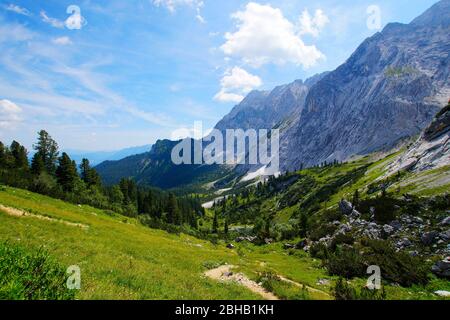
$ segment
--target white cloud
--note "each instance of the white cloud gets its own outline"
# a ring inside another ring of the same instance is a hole
[[[22,120],[20,116],[22,112],[22,109],[18,106],[9,100],[3,99],[4,100],[0,100],[0,128],[8,128],[21,121]]]
[[[262,80],[257,76],[253,75],[249,73],[245,70],[239,67],[235,67],[231,69],[228,69],[221,80],[221,90],[215,95],[214,99],[218,101],[225,102],[232,102],[239,103],[244,99],[244,95],[248,93],[252,90],[262,85]]]
[[[304,10],[299,20],[299,34],[301,35],[305,34],[309,34],[315,37],[317,37],[321,31],[330,21],[328,17],[324,13],[322,10],[319,9],[315,11],[315,15],[311,16],[308,10]]]
[[[10,4],[6,6],[5,5],[5,9],[9,11],[15,12],[15,13],[27,16],[29,16],[32,14],[27,9],[14,4]]]
[[[226,41],[221,48],[226,55],[241,58],[244,62],[256,67],[269,63],[281,64],[290,63],[301,65],[305,68],[315,65],[319,59],[324,58],[324,55],[313,45],[309,46],[304,44],[301,38],[295,34],[295,28],[293,24],[283,16],[282,11],[269,5],[261,5],[253,2],[249,2],[244,11],[238,11],[231,16],[236,22],[237,31],[233,33],[229,32],[225,34]]]
[[[52,40],[53,43],[59,45],[68,45],[72,44],[72,42],[70,38],[66,36],[62,37],[59,37]]]
[[[179,6],[188,6],[195,7],[196,11],[196,18],[199,22],[203,23],[207,22],[201,14],[201,10],[205,3],[201,0],[153,0],[153,4],[159,7],[160,6],[166,7],[170,12],[174,13]]]
[[[34,33],[29,30],[25,27],[19,24],[4,24],[0,25],[0,43],[5,42],[17,42],[26,41],[32,39],[34,35]]]
[[[56,28],[64,28],[65,23],[62,21],[55,18],[52,18],[47,15],[45,11],[41,10],[40,15],[42,19],[42,21]]]

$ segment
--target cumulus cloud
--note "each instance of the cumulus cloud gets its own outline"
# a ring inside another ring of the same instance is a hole
[[[29,16],[32,14],[27,9],[14,4],[10,4],[4,7],[7,11],[11,11],[22,15]]]
[[[323,28],[330,22],[328,17],[326,16],[322,10],[319,9],[315,11],[314,16],[311,16],[308,10],[304,10],[299,20],[299,34],[301,35],[305,34],[309,34],[315,37],[317,37]]]
[[[196,18],[199,22],[203,23],[207,22],[201,14],[201,10],[205,3],[201,0],[153,0],[153,4],[157,6],[162,6],[167,8],[170,12],[174,13],[179,6],[184,6],[182,5],[188,6],[195,7],[196,11]]]
[[[22,120],[21,117],[22,109],[14,103],[8,100],[4,99],[0,101],[0,128],[8,128],[16,124]]]
[[[307,68],[316,64],[318,60],[325,56],[313,45],[309,46],[304,44],[302,40],[295,32],[295,25],[285,18],[281,10],[268,5],[263,5],[251,2],[246,5],[245,11],[238,11],[231,16],[236,22],[237,31],[233,33],[229,32],[225,34],[226,42],[220,47],[227,56],[234,56],[255,67],[259,67],[268,63],[282,64],[289,63],[293,63]]]
[[[40,13],[40,15],[42,19],[42,21],[56,28],[64,28],[65,24],[64,22],[55,18],[49,17],[46,12],[42,10]]]
[[[59,45],[68,45],[72,44],[72,42],[70,38],[66,36],[62,37],[59,37],[52,40],[53,43]]]
[[[221,90],[215,95],[214,99],[218,101],[225,102],[232,102],[239,103],[244,99],[244,95],[248,93],[252,90],[262,85],[262,80],[257,76],[253,75],[249,73],[245,70],[239,67],[235,67],[227,70],[221,80]]]

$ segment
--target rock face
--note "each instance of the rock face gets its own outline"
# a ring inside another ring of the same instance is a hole
[[[310,166],[326,161],[345,160],[354,155],[361,155],[392,147],[400,140],[418,134],[429,124],[436,112],[444,106],[450,96],[449,68],[450,32],[450,0],[444,0],[439,2],[411,23],[407,25],[396,23],[390,24],[381,32],[366,40],[344,64],[326,76],[310,89],[302,112],[294,119],[290,119],[281,137],[281,165],[283,170],[297,170],[301,165]]]
[[[425,130],[421,136],[405,154],[397,161],[393,164],[389,170],[390,174],[400,170],[405,170],[417,172],[442,167],[450,164],[450,104],[439,112],[433,121]]]

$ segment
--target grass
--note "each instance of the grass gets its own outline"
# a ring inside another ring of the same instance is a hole
[[[32,216],[14,217],[0,210],[0,241],[5,241],[32,250],[42,248],[63,266],[77,265],[81,268],[82,289],[76,292],[75,299],[223,299],[227,300],[242,299],[262,299],[259,295],[253,293],[238,284],[217,282],[204,277],[203,273],[208,269],[226,263],[244,267],[248,269],[257,264],[256,260],[266,260],[268,266],[287,276],[283,269],[288,266],[298,274],[304,274],[311,278],[309,284],[314,282],[313,278],[323,272],[315,269],[311,259],[309,263],[295,257],[286,255],[278,248],[266,255],[263,249],[256,247],[244,248],[245,253],[240,255],[236,250],[227,250],[224,242],[217,245],[184,235],[174,235],[141,226],[136,220],[119,216],[111,216],[100,210],[85,206],[77,206],[23,190],[4,187],[0,191],[0,204],[56,219],[52,221],[44,220]],[[61,223],[61,220],[90,226],[85,229]]]
[[[8,243],[0,243],[0,300],[69,300],[73,299],[75,295],[73,290],[69,290],[66,285],[66,269],[53,260],[46,252],[40,249],[33,251],[16,245],[12,245]]]

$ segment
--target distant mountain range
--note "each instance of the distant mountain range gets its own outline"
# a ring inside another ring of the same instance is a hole
[[[240,128],[245,129],[280,128],[280,159],[282,171],[293,170],[335,160],[344,161],[356,155],[363,155],[382,150],[388,150],[402,140],[416,136],[429,125],[437,112],[446,105],[450,95],[450,57],[450,0],[442,0],[409,24],[392,23],[387,25],[384,30],[365,40],[346,62],[335,70],[315,76],[305,81],[298,80],[270,91],[253,91],[214,127],[220,130]],[[221,173],[228,175],[233,168],[214,166],[208,168],[191,166],[176,166],[167,163],[170,158],[169,142],[159,141],[150,152],[118,161],[103,163],[96,168],[106,182],[116,182],[119,177],[134,177],[138,182],[162,187],[175,186],[178,177],[181,185],[199,181],[198,171],[203,180],[205,172],[217,178]],[[257,171],[261,166],[244,166],[245,171]],[[244,173],[241,166],[234,172]],[[164,166],[160,159],[165,159]]]
[[[101,163],[105,161],[110,161],[119,160],[132,155],[141,154],[147,152],[151,150],[152,145],[146,145],[144,146],[132,147],[120,150],[114,151],[102,151],[96,152],[88,151],[72,150],[68,149],[63,151],[70,155],[71,159],[75,160],[77,163],[81,163],[81,159],[85,158],[89,159],[90,163],[94,166]]]

